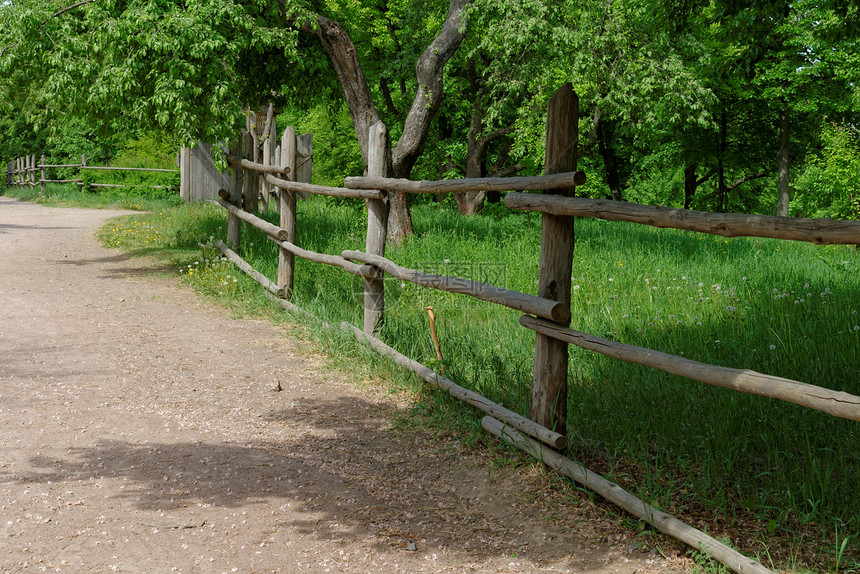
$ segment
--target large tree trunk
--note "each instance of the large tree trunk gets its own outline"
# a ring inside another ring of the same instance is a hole
[[[783,106],[779,111],[779,121],[780,143],[777,161],[778,167],[778,197],[776,215],[779,216],[787,217],[789,213],[790,189],[789,171],[790,167],[789,144],[789,119],[787,107]]]
[[[597,135],[599,152],[603,160],[606,179],[613,200],[622,201],[622,186],[618,169],[617,157],[614,149],[611,143],[611,136],[610,129],[602,119],[597,118]]]
[[[718,165],[717,171],[718,179],[718,187],[717,191],[718,201],[718,210],[725,212],[728,208],[728,189],[726,184],[725,175],[724,155],[727,149],[727,115],[724,107],[721,113],[720,127]]]
[[[696,183],[697,181],[696,171],[698,166],[694,164],[692,165],[686,165],[684,172],[684,209],[690,209],[692,201],[698,187]]]
[[[699,166],[695,164],[689,164],[685,167],[684,174],[684,209],[690,209],[691,207],[693,198],[699,186],[705,182],[713,176],[716,170],[712,170],[701,178],[697,178],[696,172]]]
[[[474,0],[451,0],[447,16],[438,35],[419,58],[416,67],[418,91],[405,121],[403,132],[396,145],[391,151],[391,173],[393,177],[408,178],[425,145],[431,122],[441,104],[443,93],[443,74],[444,66],[459,47],[466,33],[466,23],[462,18],[463,8]],[[343,27],[337,22],[317,14],[315,24],[307,22],[300,26],[301,30],[320,39],[331,62],[345,97],[366,165],[369,130],[379,119],[366,78],[357,57],[355,46]],[[412,233],[412,223],[405,194],[392,194],[389,227],[389,240],[399,242],[404,236]]]

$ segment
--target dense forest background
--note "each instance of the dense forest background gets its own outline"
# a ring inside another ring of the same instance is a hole
[[[279,124],[315,134],[314,182],[339,185],[344,176],[362,174],[363,116],[383,119],[392,134],[393,176],[431,179],[541,173],[546,99],[561,83],[572,82],[580,98],[580,167],[590,175],[581,195],[706,210],[857,219],[860,215],[860,49],[860,14],[849,0],[672,1],[640,0],[431,0],[223,1],[103,0],[74,3],[8,0],[0,7],[0,159],[45,152],[53,162],[66,162],[86,153],[92,164],[123,158],[162,163],[184,143],[226,139],[244,124],[242,110],[262,110],[271,103],[279,114]],[[459,212],[473,215],[498,197],[458,197]]]

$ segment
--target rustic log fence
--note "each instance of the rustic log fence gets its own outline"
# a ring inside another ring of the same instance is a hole
[[[724,215],[573,197],[575,187],[584,183],[584,173],[576,171],[578,102],[569,84],[551,98],[548,111],[545,175],[534,177],[488,178],[420,182],[386,178],[387,131],[381,121],[370,128],[367,177],[346,177],[344,189],[295,182],[294,129],[284,131],[281,165],[274,167],[253,160],[257,144],[248,132],[230,149],[234,168],[230,191],[222,190],[217,203],[228,211],[228,244],[217,243],[223,253],[264,286],[284,308],[309,316],[291,302],[295,257],[337,267],[365,279],[363,331],[344,322],[341,328],[432,384],[491,415],[483,422],[488,431],[531,454],[667,533],[698,548],[700,544],[737,573],[764,573],[770,571],[703,533],[654,508],[618,487],[547,448],[566,449],[568,349],[571,344],[612,357],[656,368],[700,382],[795,403],[839,417],[860,421],[860,397],[752,371],[703,364],[681,357],[608,340],[571,329],[570,296],[574,239],[573,216],[592,217],[730,236],[751,236],[806,241],[819,244],[860,244],[860,222],[798,219],[730,214]],[[530,418],[513,413],[397,352],[374,336],[384,318],[384,277],[385,273],[421,286],[470,296],[524,312],[519,324],[537,333]],[[526,294],[463,278],[442,276],[401,267],[384,256],[388,216],[387,193],[447,193],[512,189],[542,191],[536,193],[511,192],[504,197],[507,208],[542,212],[542,223],[538,294]],[[365,252],[348,250],[338,255],[310,252],[295,245],[295,196],[296,192],[365,199],[368,216]],[[259,228],[280,246],[277,282],[261,276],[233,251],[239,244],[241,222]],[[255,192],[261,181],[270,184],[279,199],[281,219],[278,227],[254,215],[262,195]]]
[[[88,165],[86,155],[81,155],[81,163],[75,164],[47,164],[46,156],[42,154],[38,162],[35,154],[17,158],[7,165],[5,185],[9,187],[33,187],[40,186],[42,193],[46,192],[47,183],[66,184],[74,184],[81,187],[106,188],[139,187],[134,185],[87,182],[83,178],[48,179],[48,169],[70,168],[82,171],[88,170],[97,171],[152,172],[171,173],[178,173],[178,169],[149,168],[141,167],[117,167]],[[144,186],[152,189],[175,189],[176,186],[156,185],[154,186]]]

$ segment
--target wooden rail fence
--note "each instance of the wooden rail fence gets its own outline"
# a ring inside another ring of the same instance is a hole
[[[48,169],[73,168],[80,170],[105,171],[148,172],[175,173],[180,170],[174,169],[132,167],[113,167],[88,165],[85,153],[81,158],[81,164],[47,164],[46,155],[42,154],[38,162],[35,154],[17,158],[7,165],[5,183],[6,187],[33,187],[40,186],[43,194],[46,190],[46,184],[50,183],[67,184],[75,184],[82,187],[87,186],[95,188],[112,188],[129,187],[129,185],[86,182],[82,178],[59,179],[48,179]],[[171,189],[175,186],[155,185],[157,186],[146,186],[152,189]]]
[[[230,191],[222,190],[218,202],[228,213],[228,244],[218,242],[223,253],[255,278],[289,310],[308,314],[291,303],[295,256],[341,268],[364,279],[364,329],[345,324],[340,327],[422,378],[494,417],[483,423],[490,432],[517,446],[669,534],[694,545],[702,544],[735,572],[761,574],[770,570],[651,506],[545,447],[566,448],[568,349],[570,344],[625,361],[641,364],[709,384],[783,400],[851,420],[860,421],[860,397],[799,382],[750,371],[703,364],[685,358],[596,337],[570,329],[571,275],[574,243],[573,216],[592,217],[730,236],[751,236],[807,241],[820,244],[860,244],[860,222],[797,219],[729,214],[724,215],[573,197],[575,188],[585,182],[584,174],[576,170],[578,101],[569,84],[553,95],[548,108],[545,175],[535,177],[489,178],[415,182],[385,177],[387,132],[381,121],[370,128],[367,176],[346,178],[344,189],[295,182],[295,131],[288,127],[282,139],[282,161],[276,168],[253,161],[254,142],[248,131],[231,149],[233,172]],[[463,294],[522,311],[520,325],[537,333],[530,418],[525,418],[487,400],[395,351],[373,335],[384,318],[384,286],[382,278],[385,273],[427,288]],[[389,192],[434,193],[511,189],[542,191],[538,193],[512,192],[504,197],[507,208],[541,212],[542,222],[538,295],[522,293],[464,278],[442,276],[404,268],[385,258]],[[365,199],[368,220],[365,252],[350,250],[337,254],[320,254],[296,246],[296,192]],[[260,276],[232,250],[239,246],[241,222],[260,229],[279,245],[279,268],[276,282]],[[280,226],[272,225],[257,216],[257,187],[262,180],[279,190]]]

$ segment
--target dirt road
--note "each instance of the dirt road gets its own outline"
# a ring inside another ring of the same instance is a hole
[[[330,371],[308,345],[266,323],[230,318],[173,281],[157,277],[157,264],[101,248],[92,236],[96,227],[119,212],[49,208],[0,197],[0,546],[0,572],[242,572],[555,572],[630,573],[685,571],[686,561],[633,550],[637,539],[600,515],[588,502],[560,504],[558,491],[548,488],[549,478],[533,466],[495,471],[489,453],[469,453],[455,440],[434,438],[429,432],[391,427],[403,400],[345,374]]]

